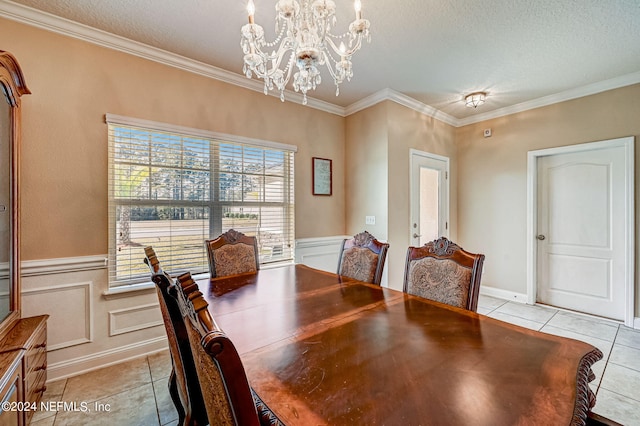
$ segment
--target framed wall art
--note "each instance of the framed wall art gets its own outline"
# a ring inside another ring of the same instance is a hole
[[[313,157],[312,160],[312,183],[313,195],[323,195],[328,196],[332,195],[332,160],[323,158]]]

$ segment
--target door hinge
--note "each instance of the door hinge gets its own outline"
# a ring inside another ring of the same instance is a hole
[[[449,172],[445,171],[445,179],[448,179],[448,173]]]
[[[448,229],[448,222],[445,222],[445,229],[449,230]]]

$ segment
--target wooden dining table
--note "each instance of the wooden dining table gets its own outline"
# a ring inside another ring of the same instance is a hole
[[[590,367],[602,357],[602,352],[587,343],[527,329],[472,312],[452,307],[387,288],[357,281],[297,264],[229,277],[196,281],[214,319],[234,343],[241,357],[250,385],[277,416],[288,425],[583,425],[596,398],[587,385],[594,377]]]

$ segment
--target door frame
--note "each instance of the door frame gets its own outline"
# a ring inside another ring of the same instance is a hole
[[[526,240],[527,248],[527,304],[536,304],[537,288],[537,245],[535,236],[537,235],[538,188],[537,184],[538,178],[538,158],[546,156],[595,150],[604,148],[625,147],[625,181],[626,185],[625,192],[625,226],[628,231],[625,243],[626,254],[625,289],[626,300],[625,307],[625,325],[630,327],[634,326],[635,302],[635,229],[634,162],[634,136],[600,141],[531,151],[527,152],[527,236]]]
[[[408,231],[409,241],[413,242],[413,231],[411,221],[415,205],[413,204],[418,201],[413,198],[415,184],[413,173],[413,160],[414,156],[422,157],[433,160],[445,162],[445,171],[446,175],[445,180],[445,194],[439,202],[443,204],[443,216],[445,224],[444,235],[442,235],[449,238],[450,230],[450,159],[447,157],[427,152],[412,148],[410,148],[409,157],[409,224]]]

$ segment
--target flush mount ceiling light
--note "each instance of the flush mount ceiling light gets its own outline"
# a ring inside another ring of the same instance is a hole
[[[467,107],[471,107],[476,108],[480,105],[485,104],[486,94],[485,92],[475,92],[465,96],[465,104]]]
[[[361,47],[362,39],[370,40],[369,30],[370,24],[368,20],[362,18],[361,0],[355,0],[355,18],[346,33],[335,35],[331,33],[336,21],[336,3],[332,0],[279,0],[276,4],[276,26],[277,38],[272,42],[266,43],[263,28],[254,22],[255,7],[253,0],[249,0],[247,8],[249,23],[243,26],[241,44],[244,55],[244,73],[250,79],[254,73],[258,78],[264,79],[264,94],[275,87],[280,93],[280,98],[284,102],[284,91],[294,68],[298,68],[293,77],[293,86],[296,91],[301,91],[303,95],[303,104],[307,104],[307,91],[315,88],[321,83],[320,68],[326,65],[336,85],[336,96],[339,92],[339,86],[345,79],[350,80],[353,75],[351,57]]]

